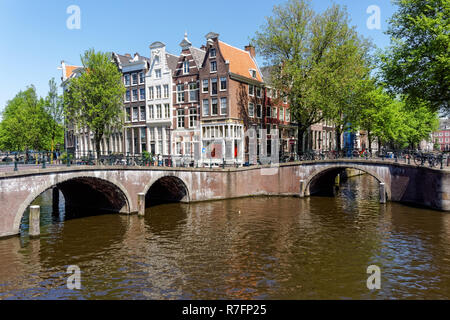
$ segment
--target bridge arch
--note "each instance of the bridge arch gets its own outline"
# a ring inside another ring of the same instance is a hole
[[[101,178],[94,174],[91,175],[85,172],[78,173],[72,173],[60,176],[56,179],[45,179],[45,182],[28,195],[28,196],[24,202],[22,202],[15,214],[13,227],[15,232],[19,233],[20,224],[23,216],[26,210],[36,198],[48,190],[57,187],[61,190],[67,201],[68,200],[77,201],[73,197],[76,195],[70,193],[70,189],[84,188],[83,193],[77,195],[78,199],[82,198],[84,202],[86,199],[85,195],[94,196],[90,192],[95,191],[94,194],[99,195],[102,191],[107,191],[108,194],[105,194],[103,200],[109,201],[111,206],[108,210],[116,212],[129,214],[131,207],[131,199],[127,190],[119,181],[112,181]]]
[[[145,188],[143,192],[146,196],[146,207],[162,204],[169,203],[190,203],[190,191],[186,183],[180,178],[174,175],[166,175],[158,178],[153,178],[150,182]]]
[[[329,165],[322,166],[312,172],[305,181],[305,194],[310,195],[311,193],[311,187],[314,187],[314,185],[320,183],[320,179],[328,180],[335,172],[336,176],[338,172],[347,169],[353,169],[358,170],[370,175],[374,178],[380,183],[384,183],[386,190],[386,199],[391,200],[392,198],[390,184],[377,172],[363,165],[349,164],[331,164]],[[331,181],[324,181],[329,183]]]

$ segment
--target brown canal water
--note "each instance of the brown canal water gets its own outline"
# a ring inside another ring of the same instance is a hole
[[[41,238],[30,240],[25,230],[21,236],[0,241],[0,299],[306,299],[450,299],[450,214],[391,203],[380,206],[378,183],[368,175],[349,179],[341,188],[336,197],[288,198],[253,198],[185,205],[164,205],[148,209],[146,217],[141,220],[136,216],[105,215],[66,219],[62,211],[58,216],[52,215],[51,194],[45,194],[36,200],[42,207]],[[376,264],[381,270],[381,290],[370,291],[367,287],[367,267]],[[81,271],[81,290],[70,290],[67,286],[68,275],[67,270],[70,265],[77,265]],[[24,231],[28,222],[23,219]]]

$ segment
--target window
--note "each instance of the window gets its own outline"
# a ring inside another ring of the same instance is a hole
[[[249,94],[250,96],[254,96],[254,85],[249,85]]]
[[[204,81],[203,79],[202,92],[204,93],[208,93],[209,89],[209,80],[205,79]]]
[[[140,100],[145,100],[145,88],[141,88],[140,91]]]
[[[227,78],[225,77],[221,77],[220,80],[220,90],[223,91],[227,90]]]
[[[280,121],[283,122],[284,120],[284,108],[281,107],[280,110]]]
[[[216,49],[215,48],[211,48],[210,51],[210,58],[215,58],[216,56]]]
[[[146,121],[146,110],[145,106],[141,106],[140,109],[140,121]]]
[[[135,73],[133,74],[132,75],[132,83],[133,85],[137,85],[137,74]]]
[[[164,98],[169,98],[169,85],[164,85]]]
[[[154,107],[155,106],[151,105],[149,107],[149,117],[150,119],[154,119]]]
[[[270,118],[271,116],[271,107],[267,107],[266,110],[266,118]]]
[[[277,111],[276,107],[273,107],[272,110],[272,118],[273,118],[277,119],[278,117]]]
[[[267,97],[271,98],[272,96],[272,91],[269,87],[267,90]]]
[[[188,74],[190,69],[189,66],[189,60],[188,62],[187,60],[183,62],[183,74]]]
[[[198,87],[197,83],[190,83],[189,86],[189,100],[190,102],[194,102],[197,101],[198,93]]]
[[[197,117],[197,109],[195,108],[191,109],[189,109],[189,128],[194,128],[196,127]]]
[[[138,99],[138,91],[139,90],[135,89],[133,91],[133,101],[137,101]]]
[[[256,114],[257,118],[262,118],[262,107],[261,105],[257,105]]]
[[[161,86],[156,86],[156,99],[161,99]]]
[[[216,72],[217,72],[217,63],[216,61],[212,61],[210,64],[210,71],[211,73]]]
[[[125,86],[129,86],[130,84],[130,76],[131,75],[128,74],[124,75],[124,80]]]
[[[169,104],[165,104],[164,106],[165,110],[165,118],[170,118],[170,106]]]
[[[288,100],[287,96],[284,96],[283,99],[283,103],[286,104],[287,104]]]
[[[257,76],[256,70],[252,69],[250,69],[250,73],[253,79],[254,77],[256,80]]]
[[[177,103],[180,103],[185,102],[184,88],[184,84],[178,84],[177,87]]]
[[[162,106],[163,105],[160,104],[156,105],[156,110],[157,112],[156,119],[162,119]]]
[[[160,79],[161,77],[161,69],[156,69],[155,72],[155,77],[156,79]]]
[[[185,111],[184,109],[180,109],[178,110],[177,111],[177,122],[178,128],[183,128],[185,127],[184,122]]]
[[[218,92],[217,87],[218,89],[217,84],[217,78],[212,78],[211,81],[211,95],[217,95],[217,90]]]
[[[139,83],[142,84],[145,82],[144,74],[145,73],[141,72],[139,74]]]
[[[153,100],[154,98],[154,87],[149,87],[149,100]]]
[[[209,101],[210,100],[207,99],[203,100],[203,116],[209,116]]]
[[[131,97],[130,90],[127,90],[126,92],[125,101],[128,102],[129,102]]]
[[[138,121],[138,113],[139,115],[138,109],[139,108],[135,107],[133,109],[133,116],[132,120],[133,122]]]
[[[248,113],[249,117],[254,117],[254,105],[253,103],[249,103],[249,111]]]
[[[227,98],[221,98],[220,101],[221,105],[220,103],[220,114],[222,115],[226,115],[227,113]]]
[[[126,122],[130,122],[131,120],[131,112],[130,108],[126,108]]]
[[[290,122],[290,109],[286,109],[286,122]]]
[[[261,93],[262,91],[260,87],[257,87],[256,90],[256,96],[259,98],[261,98]]]
[[[215,98],[213,98],[211,104],[211,115],[217,115],[218,113],[218,100]]]

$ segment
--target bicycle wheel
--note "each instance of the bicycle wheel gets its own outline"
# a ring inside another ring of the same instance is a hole
[[[422,156],[416,155],[414,155],[414,161],[415,165],[420,166],[422,165]]]

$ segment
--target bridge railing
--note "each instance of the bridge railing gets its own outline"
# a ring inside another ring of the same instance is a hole
[[[195,161],[189,156],[169,156],[155,155],[147,153],[140,154],[103,152],[97,158],[95,152],[89,150],[87,151],[78,151],[74,154],[69,154],[57,152],[53,152],[53,158],[51,152],[47,151],[9,152],[0,152],[0,170],[4,171],[13,169],[15,172],[21,168],[45,168],[48,166],[76,166],[97,165],[108,166],[171,167],[195,167]],[[438,168],[443,169],[450,166],[450,157],[448,153],[439,153],[425,152],[413,150],[384,150],[372,153],[367,150],[344,150],[340,151],[330,150],[321,150],[319,151],[310,151],[298,155],[294,153],[288,153],[280,154],[279,159],[279,163],[301,162],[308,161],[319,161],[343,159],[374,160],[388,161],[424,167]],[[224,160],[221,168],[230,167],[236,167],[241,165],[234,163],[228,163]],[[253,166],[262,164],[258,156],[256,163],[244,162],[243,166]],[[214,166],[204,166],[207,168]]]

